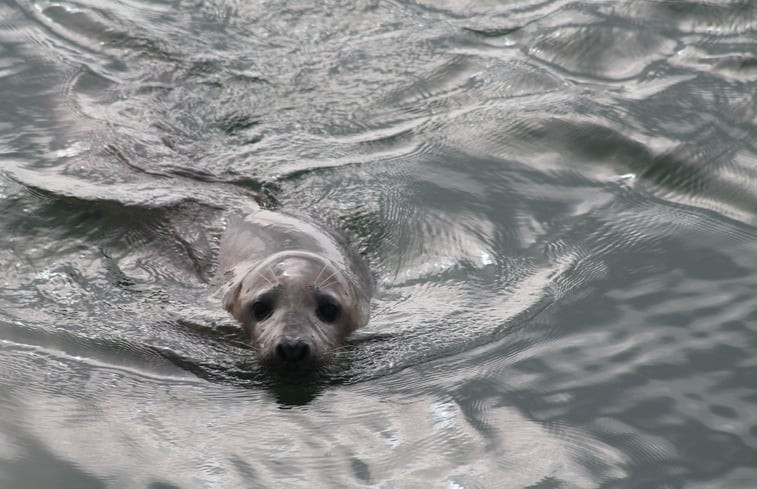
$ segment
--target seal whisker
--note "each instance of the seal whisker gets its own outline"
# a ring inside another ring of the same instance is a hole
[[[325,288],[324,289],[329,287],[333,284],[339,283],[338,282],[335,278],[335,280],[330,281],[327,283],[321,285],[321,288]]]
[[[270,285],[275,288],[275,284],[263,274],[258,270],[255,270],[256,274],[262,278],[264,280]]]
[[[318,280],[323,272],[327,268],[328,264],[326,263],[325,262],[322,268],[317,275],[314,280],[313,282],[317,287],[318,281]]]
[[[316,287],[322,287],[324,288],[330,285],[330,280],[337,274],[337,270],[334,270],[333,272],[320,283],[316,283]]]

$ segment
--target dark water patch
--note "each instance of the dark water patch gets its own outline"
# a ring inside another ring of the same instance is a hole
[[[134,33],[119,29],[113,17],[103,10],[77,7],[70,8],[60,5],[51,5],[41,10],[39,20],[56,35],[80,49],[97,53],[103,52],[103,48],[113,56],[130,51],[135,51],[159,60],[170,61],[176,59],[175,55],[162,43],[156,39],[138,36]]]
[[[735,78],[742,79],[747,78],[753,81],[757,73],[757,58],[751,55],[736,53],[738,54],[725,55],[702,59],[703,62],[714,65],[715,69],[722,73],[730,74]]]
[[[21,459],[9,459],[0,461],[0,469],[3,473],[3,479],[11,485],[5,486],[10,489],[26,487],[30,484],[41,489],[74,486],[84,489],[100,489],[108,487],[107,481],[103,478],[96,477],[79,468],[75,462],[62,459],[48,450],[44,442],[30,438],[17,440],[18,448],[24,452]],[[40,464],[44,464],[45,470],[40,470]]]
[[[619,8],[620,13],[627,12],[631,15],[640,17],[643,21],[669,26],[675,26],[684,33],[697,33],[716,37],[726,34],[747,33],[752,30],[757,14],[757,9],[753,3],[747,0],[727,0],[723,2],[684,1],[678,2],[655,2],[643,1],[625,5]]]
[[[589,76],[597,79],[618,81],[637,77],[654,63],[662,60],[673,52],[675,46],[674,42],[652,31],[644,32],[637,29],[626,29],[614,23],[608,26],[596,23],[579,27],[561,26],[551,32],[543,33],[530,44],[529,53],[536,58],[564,69],[569,73],[581,77]]]
[[[225,133],[231,136],[244,132],[260,124],[259,120],[253,116],[245,114],[233,113],[229,115],[222,121],[221,126]],[[250,143],[251,145],[260,140],[263,136],[259,136],[258,139]]]
[[[515,32],[522,28],[524,26],[515,26],[515,27],[483,28],[466,27],[464,29],[478,35],[488,38],[506,36]]]

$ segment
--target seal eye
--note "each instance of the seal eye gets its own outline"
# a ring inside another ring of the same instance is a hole
[[[254,301],[250,309],[252,317],[257,321],[262,321],[266,319],[271,315],[273,308],[271,302],[267,300],[263,300],[259,299],[259,300]]]
[[[325,322],[329,323],[333,323],[338,319],[340,312],[340,306],[336,303],[329,299],[323,298],[319,298],[316,309],[316,313],[319,319]]]

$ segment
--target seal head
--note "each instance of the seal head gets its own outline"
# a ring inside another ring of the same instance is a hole
[[[310,218],[300,218],[290,214],[256,208],[251,213],[230,215],[219,248],[217,281],[225,308],[241,323],[248,333],[259,361],[280,371],[311,371],[328,362],[347,335],[368,322],[373,283],[369,269],[361,257],[348,244],[342,235]]]
[[[350,276],[326,258],[313,253],[286,251],[274,254],[262,262],[250,268],[237,285],[228,291],[224,299],[225,308],[246,328],[260,362],[280,370],[312,370],[329,361],[335,348],[341,344],[345,337],[367,321],[368,312],[360,295],[361,291]]]

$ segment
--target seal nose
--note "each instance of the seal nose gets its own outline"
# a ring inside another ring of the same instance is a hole
[[[284,340],[279,342],[275,348],[275,354],[280,361],[287,362],[298,362],[306,360],[310,357],[310,348],[308,344],[301,340]]]

